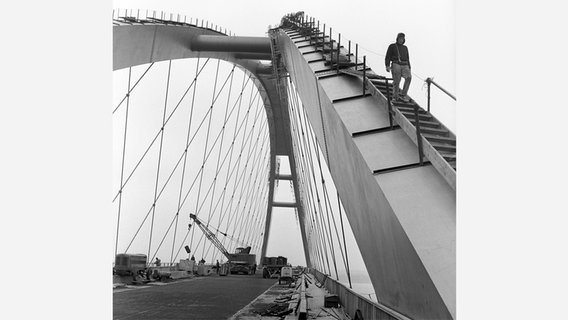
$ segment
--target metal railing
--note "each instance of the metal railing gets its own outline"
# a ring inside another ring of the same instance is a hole
[[[454,100],[455,101],[457,101],[456,97],[450,93],[445,89],[435,82],[433,80],[431,77],[428,77],[425,81],[427,84],[427,109],[429,113],[430,111],[430,110],[431,90],[430,88],[432,83],[433,84],[439,89]]]
[[[326,39],[326,25],[323,23],[323,33],[319,30],[320,21],[313,18],[302,15],[298,20],[289,20],[297,27],[300,34],[309,37],[310,44],[312,44],[312,39],[316,34],[315,45],[316,50],[319,50],[319,35],[322,34],[321,48],[322,52],[325,51]],[[329,52],[331,69],[339,73],[340,65],[341,34],[338,32],[337,50],[334,49],[334,41],[332,35],[332,29],[330,26],[328,35],[330,48]],[[419,165],[424,165],[423,157],[424,155],[418,105],[415,103],[413,104],[419,161]],[[394,79],[381,76],[375,76],[372,78],[384,80],[386,84],[387,96],[387,102],[390,128],[393,129],[393,116],[394,112],[392,104],[390,82]],[[358,57],[358,44],[355,42],[355,58],[352,62],[351,51],[351,42],[349,39],[347,57],[348,61],[347,66],[351,67],[353,62],[355,70],[358,71],[359,62]],[[367,72],[366,55],[364,55],[362,61],[362,95],[364,96],[367,92]],[[455,100],[455,97],[437,84],[429,77],[426,81],[428,84],[428,113],[430,110],[430,84],[432,83]],[[334,69],[334,55],[336,64]]]
[[[228,29],[212,23],[207,20],[189,17],[185,15],[176,14],[163,11],[134,9],[113,9],[112,14],[112,18],[115,25],[130,24],[157,24],[168,25],[189,26],[209,29],[229,36],[233,36],[237,35]]]
[[[343,284],[335,280],[315,269],[310,269],[310,272],[319,283],[318,287],[324,287],[329,292],[337,295],[342,306],[348,315],[353,318],[357,312],[363,319],[367,320],[371,319],[378,320],[409,320],[411,319],[384,305],[379,302],[375,302],[370,300],[348,288]]]

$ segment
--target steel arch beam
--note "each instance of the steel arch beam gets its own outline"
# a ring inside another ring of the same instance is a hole
[[[281,29],[275,39],[284,63],[297,90],[340,197],[379,302],[409,317],[419,319],[454,319],[456,312],[455,291],[456,287],[455,216],[456,206],[455,191],[433,166],[412,165],[417,162],[417,148],[404,131],[390,128],[386,99],[372,95],[364,95],[360,80],[338,72],[324,63],[321,45],[317,48],[310,39],[291,29]],[[369,129],[379,129],[369,134],[353,135]],[[378,169],[392,169],[376,175],[372,172]]]
[[[208,58],[219,59],[236,64],[241,69],[253,80],[262,97],[267,117],[270,137],[271,154],[268,203],[261,259],[265,256],[271,221],[276,173],[276,155],[284,155],[293,160],[287,101],[279,95],[276,81],[271,64],[263,61],[271,58],[271,49],[269,37],[228,37],[212,30],[189,26],[181,26],[157,24],[125,24],[113,26],[113,70],[162,61],[191,58]],[[310,258],[307,250],[306,238],[303,226],[301,223],[300,230],[304,244],[305,259],[309,264]],[[297,212],[302,220],[303,211],[300,205]],[[294,180],[296,190],[298,185]],[[291,174],[295,178],[295,171]]]

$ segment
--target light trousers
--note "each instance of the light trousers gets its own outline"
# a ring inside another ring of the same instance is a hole
[[[400,65],[396,63],[392,63],[393,88],[395,99],[398,95],[400,90],[400,85],[401,77],[404,78],[404,83],[402,91],[402,96],[406,96],[412,79],[410,68],[408,65]]]

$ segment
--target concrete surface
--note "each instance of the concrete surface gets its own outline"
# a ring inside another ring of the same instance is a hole
[[[175,281],[167,283],[157,283],[140,286],[128,286],[124,288],[113,290],[113,319],[160,319],[164,320],[175,319],[212,319],[227,319],[276,282],[274,279],[264,279],[258,274],[254,276],[240,275],[197,277],[192,279]]]

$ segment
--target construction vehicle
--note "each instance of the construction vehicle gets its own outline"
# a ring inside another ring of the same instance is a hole
[[[190,217],[201,230],[204,234],[227,259],[228,268],[228,272],[232,274],[238,273],[242,273],[250,275],[254,274],[256,266],[256,254],[250,254],[251,248],[250,246],[236,248],[235,253],[229,253],[227,249],[223,245],[211,230],[198,218],[194,214],[190,214]],[[221,232],[223,235],[228,236],[227,235]]]
[[[280,274],[278,279],[278,283],[281,284],[283,282],[288,285],[295,281],[293,274],[293,271],[291,266],[285,266],[281,268]]]
[[[262,268],[263,278],[276,278],[276,277],[280,278],[281,270],[284,267],[288,266],[287,262],[287,258],[282,256],[276,257],[264,257],[262,264]]]
[[[115,265],[113,269],[113,273],[122,276],[135,276],[146,272],[147,255],[141,254],[130,254],[123,253],[115,255]]]

